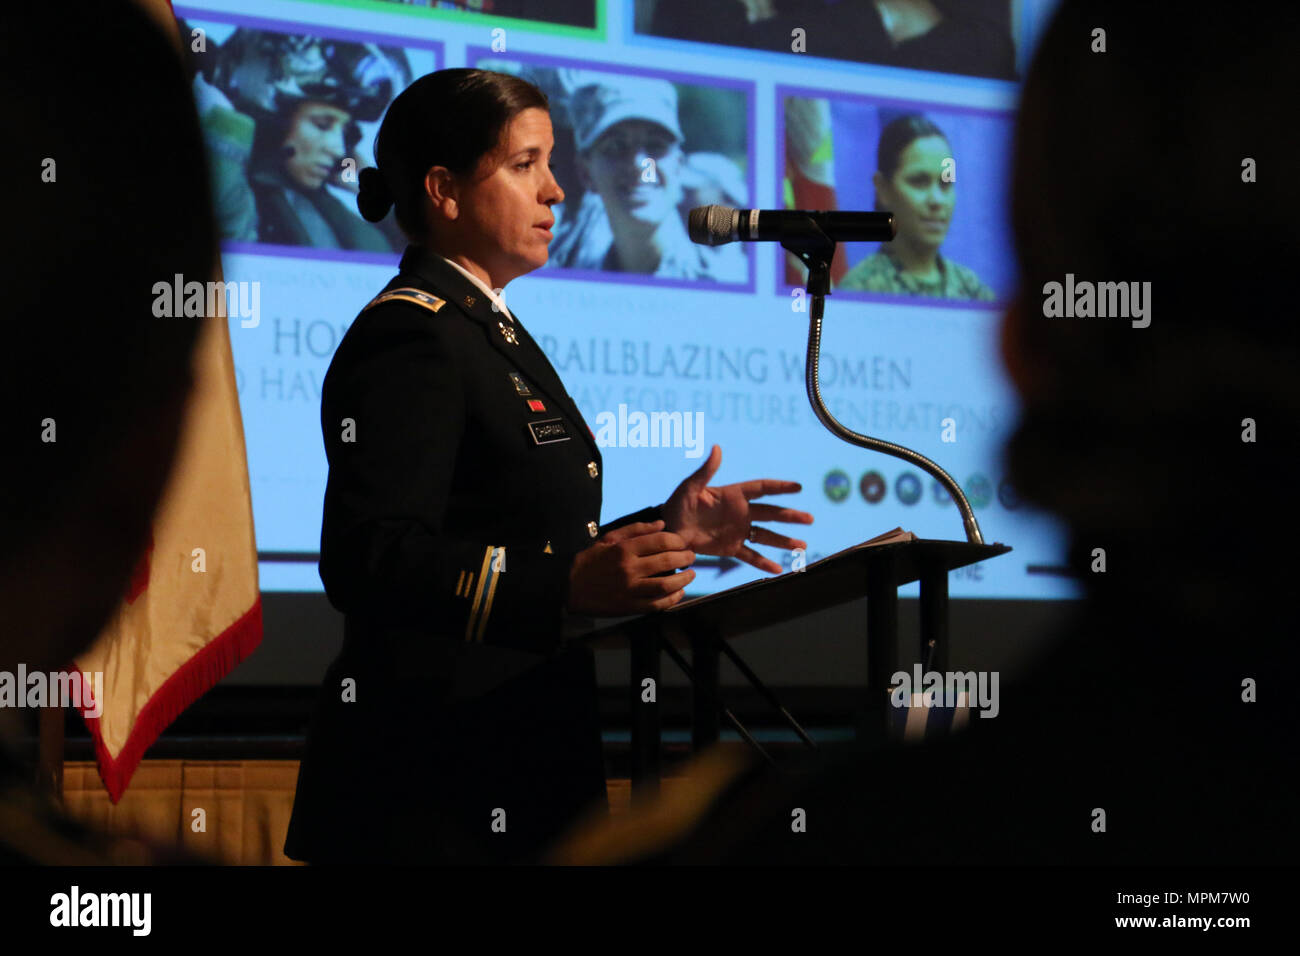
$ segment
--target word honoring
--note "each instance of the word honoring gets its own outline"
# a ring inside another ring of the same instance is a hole
[[[1108,282],[1096,283],[1085,280],[1076,283],[1072,273],[1067,273],[1064,284],[1054,281],[1043,284],[1044,297],[1043,316],[1048,317],[1110,317],[1131,318],[1133,328],[1145,328],[1150,325],[1151,282]]]
[[[44,672],[38,671],[28,672],[25,664],[19,663],[17,673],[0,670],[0,708],[49,707],[60,707],[80,710],[85,718],[98,718],[103,710],[102,694],[95,691],[103,688],[103,672]]]
[[[151,930],[151,896],[150,892],[81,894],[77,885],[72,885],[69,893],[56,893],[51,898],[50,925],[57,927],[132,927],[134,936],[148,936]]]
[[[165,281],[156,282],[152,289],[154,295],[153,314],[157,317],[171,317],[240,316],[242,328],[256,328],[260,323],[260,281],[223,282],[209,281],[205,283],[194,280],[184,283],[182,274],[176,274],[171,285]]]
[[[617,415],[609,411],[602,411],[596,417],[596,439],[598,447],[665,447],[686,448],[685,458],[701,458],[704,445],[703,432],[704,412],[655,411],[648,414],[641,411],[628,413],[626,404],[619,404]]]
[[[924,706],[933,707],[941,705],[946,708],[973,707],[979,710],[981,718],[995,718],[1000,711],[999,696],[999,671],[944,672],[928,671],[922,673],[921,664],[913,664],[913,672],[897,671],[891,677],[891,705],[897,708],[912,706],[914,694]]]

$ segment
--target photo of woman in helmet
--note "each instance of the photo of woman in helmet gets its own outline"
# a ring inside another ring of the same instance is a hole
[[[367,223],[355,211],[357,171],[372,163],[362,126],[376,123],[393,97],[410,82],[411,68],[404,49],[311,36],[296,36],[238,27],[217,47],[195,58],[194,88],[213,163],[214,187],[222,240],[349,251],[390,252],[403,247],[403,240],[393,230]]]

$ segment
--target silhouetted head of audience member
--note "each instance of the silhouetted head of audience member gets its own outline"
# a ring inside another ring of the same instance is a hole
[[[0,493],[7,515],[0,541],[0,603],[6,618],[0,645],[0,668],[62,666],[92,642],[122,597],[141,552],[176,450],[182,411],[192,382],[191,359],[202,319],[155,316],[155,283],[211,280],[218,255],[203,140],[177,43],[134,4],[120,0],[72,0],[58,4],[25,4],[6,12],[0,35],[0,73],[10,96],[6,223],[13,241],[5,245],[4,347],[0,349],[0,416],[4,430]]]
[[[1275,555],[1261,553],[1263,539],[1290,540],[1296,528],[1291,461],[1297,408],[1294,268],[1300,230],[1300,182],[1291,172],[1297,150],[1296,125],[1280,121],[1273,91],[1297,88],[1296,21],[1253,14],[1234,18],[1232,43],[1210,43],[1205,20],[1169,6],[1065,0],[1040,42],[1023,90],[1013,161],[1013,219],[1022,290],[1003,326],[1002,357],[1024,400],[1024,415],[1006,451],[1012,479],[1022,497],[1063,517],[1072,529],[1072,558],[1089,588],[1135,588],[1185,597],[1188,607],[1227,610],[1220,594],[1258,587],[1281,569]],[[1091,317],[1048,314],[1081,302],[1081,283],[1095,284]],[[1090,571],[1095,548],[1106,550],[1110,575]],[[1101,299],[1121,308],[1120,316],[1097,316]]]

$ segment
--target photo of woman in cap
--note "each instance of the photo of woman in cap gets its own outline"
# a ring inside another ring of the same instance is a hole
[[[956,198],[955,176],[944,174],[954,161],[952,148],[941,129],[922,115],[899,116],[883,126],[877,148],[877,168],[871,179],[876,193],[876,208],[893,211],[897,229],[895,239],[853,266],[835,286],[836,290],[853,290],[965,300],[994,301],[996,295],[971,269],[943,256],[939,251],[951,227]]]
[[[805,547],[757,522],[811,523],[811,514],[750,500],[800,490],[795,482],[766,479],[709,487],[721,463],[720,447],[661,504],[601,525],[603,462],[594,436],[546,356],[504,299],[508,283],[547,264],[555,207],[565,197],[550,168],[554,139],[546,94],[517,76],[474,69],[447,69],[423,76],[392,101],[376,139],[376,167],[362,170],[358,207],[371,222],[393,213],[410,242],[395,277],[358,315],[335,352],[322,389],[321,422],[329,467],[322,528],[320,574],[329,600],[345,617],[343,650],[325,675],[304,754],[285,853],[309,862],[472,862],[529,860],[587,809],[605,807],[605,779],[594,665],[591,649],[568,641],[577,616],[628,616],[666,608],[681,601],[696,554],[732,556],[773,574],[782,568],[750,546]]]
[[[561,222],[551,254],[550,267],[647,274],[661,277],[743,282],[748,279],[748,262],[741,245],[705,246],[691,242],[683,218],[691,206],[713,203],[744,206],[749,195],[736,164],[719,154],[688,154],[684,151],[677,88],[667,79],[591,73],[580,74],[568,97],[567,108],[573,127],[582,197],[579,207]],[[711,178],[724,188],[708,198],[698,195],[698,188]]]

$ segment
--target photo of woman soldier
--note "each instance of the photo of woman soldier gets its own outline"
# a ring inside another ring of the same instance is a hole
[[[1005,148],[1000,116],[937,110],[949,132],[915,106],[886,105],[864,98],[783,96],[782,121],[785,146],[785,167],[781,185],[786,209],[871,209],[893,213],[897,235],[859,259],[861,243],[840,243],[831,264],[832,287],[837,291],[929,298],[972,303],[997,301],[1008,277],[996,269],[1005,234],[997,178],[1002,167],[1001,149]],[[807,270],[791,252],[784,253],[786,284],[804,285]],[[962,154],[963,213],[957,221],[958,152]],[[954,247],[958,258],[975,263],[973,267],[940,250]],[[874,165],[862,158],[875,152]]]
[[[993,302],[995,294],[971,269],[942,255],[939,249],[949,233],[956,205],[955,161],[952,147],[940,128],[924,116],[915,114],[897,117],[882,128],[877,151],[877,168],[872,175],[877,209],[894,212],[897,233],[894,240],[853,266],[835,286],[839,289]]]
[[[196,59],[194,91],[213,163],[213,185],[222,240],[382,253],[402,249],[405,241],[393,230],[365,222],[355,210],[357,171],[374,163],[369,144],[374,137],[363,135],[363,127],[377,123],[389,103],[410,81],[411,69],[403,49],[317,37],[287,35],[239,27],[213,51]]]
[[[536,67],[485,58],[477,66],[516,73],[545,90],[553,106],[556,126],[556,177],[566,192],[566,201],[555,207],[556,226],[547,269],[639,274],[669,279],[741,284],[749,280],[749,258],[740,244],[712,247],[692,243],[685,228],[690,208],[701,205],[747,206],[750,190],[740,163],[747,162],[746,101],[742,91],[674,82],[666,78],[580,69]]]

